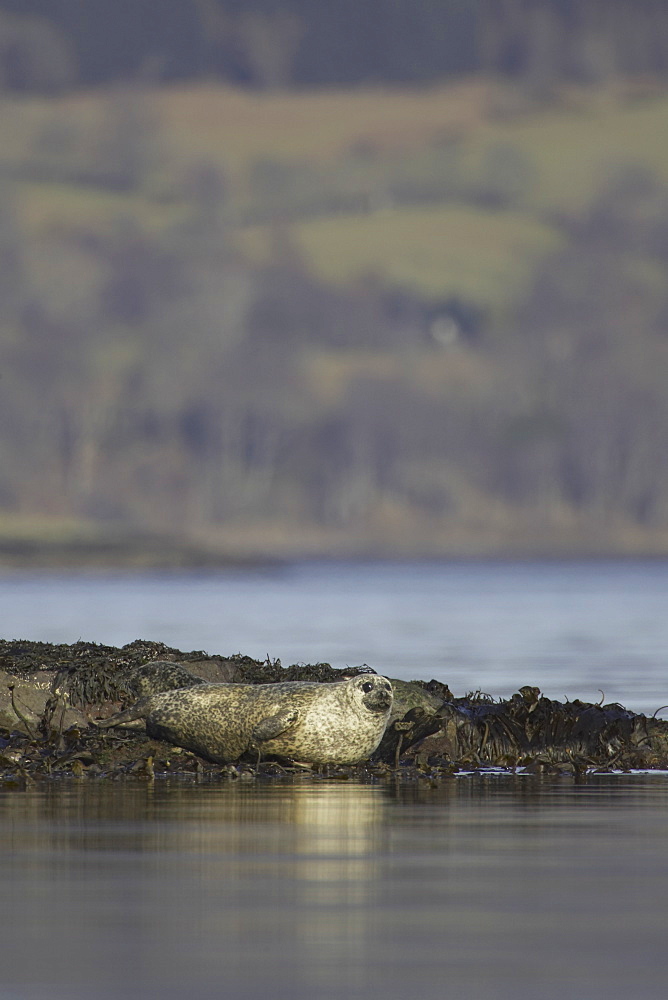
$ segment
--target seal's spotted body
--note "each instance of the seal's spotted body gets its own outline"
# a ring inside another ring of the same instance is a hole
[[[384,677],[364,674],[339,683],[290,682],[257,685],[235,684],[200,684],[194,687],[155,694],[143,699],[131,708],[97,724],[104,727],[145,719],[147,732],[151,737],[167,741],[190,750],[206,759],[220,763],[234,761],[247,751],[258,751],[263,755],[273,755],[307,763],[352,764],[369,757],[380,743],[389,717],[393,697],[391,683]]]

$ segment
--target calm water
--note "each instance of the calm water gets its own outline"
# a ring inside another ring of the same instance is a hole
[[[454,778],[437,788],[337,784],[189,786],[147,785],[104,787],[90,783],[38,792],[0,792],[0,887],[2,906],[0,993],[2,1000],[240,998],[423,1000],[529,1000],[665,998],[668,967],[666,932],[668,873],[668,775],[591,777],[585,783],[504,776]]]
[[[327,661],[336,666],[367,664],[394,677],[445,680],[456,694],[479,688],[495,696],[507,696],[524,684],[538,684],[550,697],[580,697],[589,700],[617,700],[638,711],[651,711],[668,702],[666,667],[668,644],[668,561],[584,563],[304,564],[265,573],[53,576],[15,575],[0,578],[0,638],[20,637],[70,643],[79,638],[118,646],[138,638],[160,640],[184,650],[203,649],[211,653],[242,652],[259,658],[279,656],[283,663]]]
[[[226,997],[242,1000],[407,1000],[592,1000],[666,997],[668,892],[668,774],[592,776],[586,779],[461,775],[438,786],[318,782],[193,785],[171,781],[114,785],[85,781],[27,789],[0,788],[0,1000],[139,1000]],[[476,687],[504,696],[525,682],[538,683],[549,695],[615,699],[646,711],[667,703],[668,565],[657,561],[591,564],[303,565],[269,573],[142,576],[10,576],[0,579],[0,636],[71,642],[80,638],[119,645],[139,637],[158,639],[181,648],[280,656],[284,663],[327,659],[337,665],[367,663],[396,677],[439,677],[457,693]]]

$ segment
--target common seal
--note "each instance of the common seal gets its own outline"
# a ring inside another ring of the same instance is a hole
[[[188,688],[205,683],[205,679],[195,675],[183,663],[161,660],[155,660],[134,669],[130,678],[131,687],[136,698],[143,698],[158,693],[171,690]]]
[[[436,695],[422,687],[419,682],[390,678],[393,689],[394,699],[388,726],[397,721],[401,721],[408,712],[415,708],[421,708],[426,715],[435,715],[443,705],[445,699]]]
[[[216,763],[232,762],[250,750],[307,763],[352,764],[369,757],[378,746],[384,733],[392,705],[393,693],[390,680],[377,675],[365,674],[337,683],[291,682],[258,685],[219,683],[207,683],[188,688],[151,695],[130,708],[96,724],[106,728],[144,718],[149,736],[176,744]]]

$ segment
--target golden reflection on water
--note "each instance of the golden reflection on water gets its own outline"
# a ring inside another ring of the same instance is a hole
[[[0,999],[25,1000],[58,998],[197,1000],[217,996],[248,1000],[267,995],[298,1000],[402,1000],[406,998],[476,1000],[488,996],[552,999],[574,996],[595,1000],[635,995],[664,998],[668,967],[664,949],[668,778],[659,775],[584,782],[503,778],[450,780],[438,786],[314,782],[195,785],[166,782],[109,785],[87,782],[0,793],[0,890],[4,919],[0,945]]]
[[[288,964],[305,993],[315,995],[338,984],[351,994],[366,989],[369,915],[373,910],[387,801],[379,788],[349,784],[289,784],[262,789],[239,784],[202,788],[157,785],[111,790],[84,785],[63,790],[0,796],[0,815],[4,852],[20,859],[20,881],[10,875],[5,895],[29,929],[13,943],[25,959],[39,937],[44,966],[64,972],[63,956],[72,953],[72,941],[78,940],[76,972],[85,981],[87,968],[112,972],[105,935],[120,937],[135,974],[150,979],[168,970],[170,982],[182,976],[215,980],[224,964],[227,976],[237,983]],[[53,926],[47,914],[61,914],[61,926]],[[104,934],[90,933],[93,922]],[[91,878],[91,858],[98,858]],[[124,940],[126,930],[136,945]]]

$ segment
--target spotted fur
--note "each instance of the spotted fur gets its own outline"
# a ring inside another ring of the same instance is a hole
[[[251,751],[307,763],[322,764],[326,763],[349,764],[368,758],[380,743],[391,711],[393,696],[391,681],[377,675],[363,674],[338,683],[290,682],[257,685],[204,683],[193,687],[155,694],[142,699],[131,708],[99,723],[103,727],[125,724],[140,719],[145,719],[147,733],[153,738],[164,740],[192,751],[205,759],[220,763],[230,762]]]

